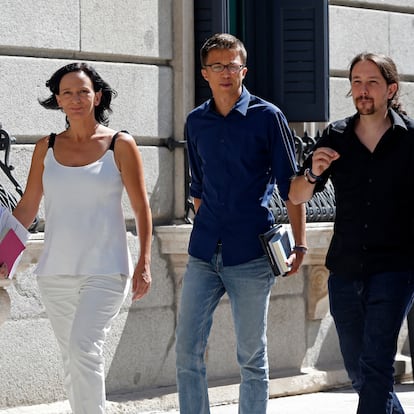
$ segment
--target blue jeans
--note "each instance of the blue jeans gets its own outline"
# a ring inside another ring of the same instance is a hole
[[[363,280],[355,281],[348,281],[337,275],[331,274],[328,282],[331,313],[335,322],[345,367],[352,382],[353,388],[359,393],[359,400],[357,414],[405,414],[403,409],[393,389],[394,381],[393,376],[394,372],[393,365],[397,348],[397,341],[401,325],[411,306],[414,290],[414,272],[386,272],[372,275]]]
[[[269,381],[268,377],[267,340],[266,335],[268,307],[271,289],[275,280],[266,258],[262,257],[237,266],[223,266],[221,254],[219,250],[209,263],[190,256],[183,282],[182,294],[178,324],[176,332],[176,353],[177,381],[181,414],[210,414],[207,379],[204,356],[215,310],[221,297],[227,292],[231,305],[237,343],[237,358],[241,371],[241,380],[239,402],[239,414],[266,414]]]

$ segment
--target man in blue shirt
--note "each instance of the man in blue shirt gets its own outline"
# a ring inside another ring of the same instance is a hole
[[[266,414],[268,395],[268,367],[266,337],[267,314],[271,288],[275,279],[258,237],[270,228],[271,220],[266,209],[261,206],[262,197],[271,178],[276,181],[281,197],[285,199],[296,245],[294,251],[289,258],[292,268],[288,275],[296,273],[306,252],[304,204],[296,206],[287,201],[290,179],[296,172],[296,166],[293,142],[285,117],[277,107],[249,93],[242,83],[247,71],[246,63],[247,53],[241,41],[228,34],[216,34],[206,41],[201,50],[202,75],[209,84],[213,97],[190,113],[185,127],[191,173],[191,195],[194,199],[196,214],[189,245],[189,261],[184,278],[179,319],[176,335],[177,377],[181,414],[206,414],[210,412],[204,355],[215,309],[224,293],[228,294],[232,310],[237,342],[237,359],[241,369],[239,414]]]
[[[405,414],[393,389],[394,379],[394,361],[400,327],[413,301],[414,283],[414,218],[413,213],[414,189],[414,120],[407,117],[398,100],[399,88],[399,76],[394,62],[387,56],[369,53],[361,53],[352,60],[349,73],[352,96],[356,110],[354,115],[332,123],[326,129],[300,173],[292,182],[290,196],[293,202],[302,203],[311,198],[314,192],[322,190],[328,178],[332,180],[336,196],[336,217],[333,237],[327,254],[326,265],[330,271],[329,288],[330,309],[336,325],[344,363],[353,386],[359,395],[357,414]]]

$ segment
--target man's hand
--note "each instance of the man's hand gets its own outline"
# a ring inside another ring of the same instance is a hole
[[[296,274],[299,270],[300,266],[301,266],[304,259],[304,257],[306,253],[304,250],[298,251],[294,250],[291,254],[288,259],[287,263],[291,266],[291,270],[286,274],[286,276],[290,276]]]
[[[340,156],[340,154],[331,148],[327,147],[320,147],[315,150],[312,156],[312,171],[314,175],[319,176],[330,166],[333,161],[337,160]]]

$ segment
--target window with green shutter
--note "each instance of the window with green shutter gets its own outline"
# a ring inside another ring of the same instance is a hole
[[[211,96],[208,86],[200,74],[199,50],[204,40],[212,34],[218,32],[229,32],[240,38],[246,46],[248,54],[248,72],[245,83],[250,92],[271,101],[281,108],[290,122],[328,121],[329,117],[329,71],[328,38],[328,0],[263,0],[259,2],[255,0],[198,0],[194,2],[195,20],[196,85],[195,100],[197,105]]]

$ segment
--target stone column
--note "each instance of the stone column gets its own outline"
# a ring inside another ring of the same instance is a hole
[[[188,259],[188,253],[187,253],[190,234],[193,226],[189,224],[184,224],[182,225],[156,226],[155,231],[160,240],[161,252],[163,255],[167,255],[172,267],[172,271],[177,285],[180,285],[182,280]]]

